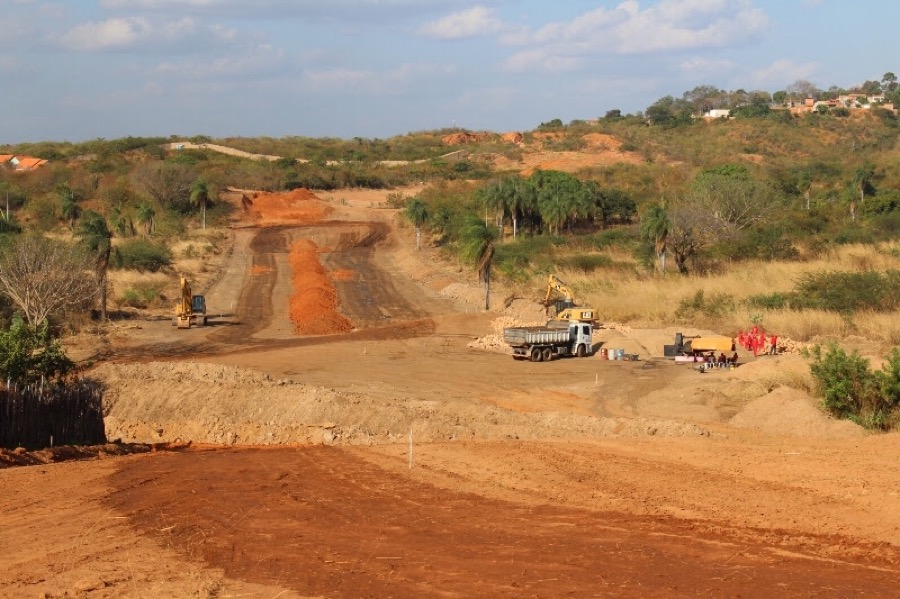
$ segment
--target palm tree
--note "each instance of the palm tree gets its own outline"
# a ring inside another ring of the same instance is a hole
[[[480,188],[477,193],[477,199],[484,209],[486,214],[486,220],[488,212],[494,214],[497,227],[502,231],[505,212],[505,206],[502,181],[495,181],[485,186]]]
[[[60,185],[57,190],[61,204],[61,214],[63,218],[69,222],[70,229],[74,235],[75,224],[76,220],[81,216],[81,209],[78,205],[74,191],[65,185]]]
[[[408,203],[404,211],[404,216],[414,225],[416,232],[416,250],[420,251],[421,230],[428,220],[429,214],[427,205],[420,198],[413,198]]]
[[[151,237],[154,229],[154,221],[156,212],[151,202],[146,201],[137,208],[136,220],[145,226],[147,237]]]
[[[490,286],[492,262],[495,250],[494,244],[499,236],[496,228],[489,225],[473,214],[467,221],[461,231],[460,237],[462,258],[476,265],[479,280],[485,283],[485,309],[490,310]]]
[[[874,165],[870,163],[866,163],[854,171],[854,183],[860,199],[860,203],[864,203],[865,199],[865,192],[870,186],[875,174],[875,169]]]
[[[505,208],[510,214],[513,227],[513,238],[517,238],[518,222],[518,215],[525,202],[525,188],[523,180],[517,176],[513,176],[506,179],[505,184],[504,202]]]
[[[672,229],[672,224],[665,206],[660,204],[653,204],[648,209],[641,220],[641,232],[654,243],[654,250],[660,262],[660,268],[662,272],[666,272],[666,259],[668,240],[669,235]]]
[[[92,211],[88,211],[80,223],[79,234],[88,250],[95,255],[95,270],[99,289],[100,299],[101,320],[105,322],[107,318],[107,274],[112,248],[112,234],[105,219],[102,215]]]
[[[806,210],[809,211],[811,207],[811,192],[813,181],[812,173],[808,169],[804,169],[799,173],[797,184],[798,189],[802,192],[804,197]]]
[[[190,197],[190,201],[192,205],[200,207],[202,212],[202,228],[206,229],[206,210],[207,206],[210,202],[211,196],[211,190],[209,185],[204,179],[200,178],[200,179],[195,180],[191,187]]]

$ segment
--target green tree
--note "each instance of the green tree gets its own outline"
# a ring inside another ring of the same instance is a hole
[[[864,203],[867,191],[871,191],[871,186],[875,176],[875,165],[869,162],[867,162],[854,170],[853,183],[858,193],[859,197],[860,203]]]
[[[883,92],[892,92],[896,90],[898,86],[898,79],[896,75],[892,72],[886,72],[883,76],[881,81]]]
[[[490,310],[490,289],[492,262],[495,251],[495,243],[498,237],[498,233],[496,229],[486,223],[476,215],[470,215],[460,233],[460,242],[461,254],[463,258],[476,266],[479,280],[483,282],[485,287],[485,309]]]
[[[68,185],[59,185],[57,188],[57,194],[59,198],[62,218],[69,222],[70,229],[74,234],[75,224],[76,220],[80,217],[82,212],[80,207],[77,202],[77,198],[75,193]]]
[[[404,211],[404,216],[414,225],[416,233],[416,250],[419,251],[421,246],[421,233],[422,227],[429,221],[429,213],[427,205],[420,198],[412,198],[408,203]]]
[[[43,380],[59,380],[74,370],[75,364],[66,355],[58,340],[53,338],[48,322],[44,320],[38,325],[27,324],[21,317],[14,317],[9,329],[0,330],[0,380],[14,382],[20,385],[30,384]]]
[[[551,170],[537,170],[531,175],[530,180],[535,190],[536,205],[541,219],[548,227],[551,234],[559,234],[559,228],[571,218],[576,218],[581,215],[585,215],[590,203],[590,193],[578,179],[569,173]]]
[[[144,201],[138,208],[136,216],[137,221],[145,226],[146,237],[151,237],[153,233],[156,213],[152,203],[148,201]]]
[[[212,193],[209,183],[205,179],[201,178],[193,182],[190,191],[190,201],[192,206],[200,207],[202,214],[202,228],[206,229],[206,210],[211,201]]]
[[[666,272],[666,259],[669,236],[672,226],[671,221],[664,205],[662,204],[651,204],[645,212],[641,220],[641,233],[653,243],[655,253],[659,261],[660,269],[662,272]]]
[[[112,247],[112,234],[105,218],[100,214],[89,210],[84,216],[79,229],[79,234],[85,246],[94,257],[96,278],[99,292],[100,314],[103,323],[108,319],[107,306],[107,277]]]

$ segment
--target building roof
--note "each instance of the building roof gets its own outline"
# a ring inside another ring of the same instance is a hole
[[[42,166],[47,163],[46,159],[35,158],[33,157],[23,156],[18,158],[18,163],[16,166],[16,170],[30,170],[38,168]]]

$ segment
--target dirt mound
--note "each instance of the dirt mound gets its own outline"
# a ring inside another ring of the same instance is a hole
[[[501,139],[504,143],[519,144],[524,143],[524,135],[519,132],[508,132],[501,135]]]
[[[442,144],[450,146],[470,144],[471,143],[478,143],[491,137],[495,134],[486,132],[474,133],[463,132],[447,135],[442,137]]]
[[[246,212],[250,219],[260,225],[297,224],[311,223],[323,220],[331,214],[332,208],[308,190],[299,188],[292,191],[283,193],[266,193],[262,192],[254,193],[245,206]]]
[[[512,349],[503,341],[503,330],[508,327],[539,326],[545,324],[547,320],[543,306],[531,300],[517,299],[504,309],[503,315],[493,320],[491,326],[493,333],[479,338],[469,343],[467,347],[512,354]]]
[[[419,442],[458,439],[562,439],[647,436],[709,436],[707,429],[693,423],[657,418],[607,418],[560,412],[524,413],[470,401],[439,398],[424,400],[395,393],[361,395],[310,386],[287,379],[276,380],[254,371],[205,363],[147,363],[122,365],[104,364],[90,373],[105,386],[104,408],[107,437],[138,443],[187,442],[215,444],[276,445],[318,443],[364,445],[404,442],[411,429]]]
[[[732,426],[757,430],[774,435],[823,438],[861,436],[865,434],[865,430],[848,420],[835,420],[824,413],[816,404],[816,400],[804,392],[786,387],[781,387],[760,398],[750,402],[729,421]]]
[[[311,240],[303,239],[292,244],[289,260],[291,267],[294,292],[289,303],[291,320],[295,327],[296,335],[322,335],[346,332],[353,329],[353,324],[338,311],[339,300],[336,290],[319,260],[319,254],[317,246]]]

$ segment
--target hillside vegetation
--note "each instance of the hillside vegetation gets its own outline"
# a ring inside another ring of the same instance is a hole
[[[30,173],[0,171],[0,195],[10,201],[5,231],[36,230],[71,236],[85,211],[104,215],[113,238],[112,268],[158,272],[179,257],[171,252],[202,228],[202,211],[211,230],[226,224],[230,205],[217,199],[228,188],[275,191],[304,187],[315,191],[362,187],[388,190],[392,207],[405,208],[410,199],[401,190],[414,182],[428,185],[416,198],[425,210],[419,225],[430,243],[459,254],[471,214],[487,220],[496,239],[492,269],[496,278],[533,287],[537,278],[552,272],[568,277],[571,286],[610,317],[628,322],[657,322],[699,318],[711,325],[737,327],[748,319],[792,323],[792,334],[802,339],[858,329],[859,314],[877,322],[887,307],[853,302],[851,312],[779,300],[777,294],[791,294],[805,272],[892,270],[900,212],[900,153],[897,146],[898,120],[891,112],[856,110],[848,117],[816,112],[793,118],[785,110],[774,116],[653,125],[645,117],[614,117],[565,125],[555,120],[522,134],[520,143],[504,142],[499,134],[456,135],[450,130],[413,133],[385,140],[285,138],[191,138],[201,149],[170,150],[171,138],[130,138],[79,143],[49,142],[5,147],[1,151],[50,159],[48,166]],[[283,157],[273,161],[242,159],[202,148],[206,142],[253,152]],[[112,298],[118,304],[153,304],[153,283]],[[208,232],[184,252],[215,251]],[[201,203],[191,189],[199,180],[209,192]],[[816,314],[814,325],[785,310]],[[468,143],[447,146],[454,138]]]

